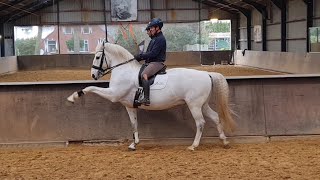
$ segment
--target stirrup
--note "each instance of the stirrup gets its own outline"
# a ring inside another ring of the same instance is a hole
[[[145,98],[141,100],[138,100],[138,103],[144,104],[145,106],[149,106],[150,104],[150,99],[149,98]]]

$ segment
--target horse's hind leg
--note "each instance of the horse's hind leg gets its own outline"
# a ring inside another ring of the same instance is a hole
[[[219,119],[218,113],[217,113],[213,110],[212,110],[208,104],[207,102],[203,107],[202,109],[203,111],[204,116],[207,117],[215,123],[217,127],[217,131],[218,129],[220,139],[222,140],[224,145],[226,146],[230,143],[226,140],[226,137],[223,130],[223,127]]]
[[[134,150],[136,149],[136,145],[139,143],[138,130],[137,113],[137,109],[133,108],[130,108],[126,107],[126,109],[128,113],[132,127],[133,133],[133,142],[128,146],[129,150]]]
[[[199,146],[200,141],[204,127],[205,121],[201,110],[201,106],[193,106],[195,105],[188,104],[188,106],[195,121],[197,130],[196,133],[196,135],[194,141],[192,145],[187,148],[190,150],[194,150],[195,148]]]

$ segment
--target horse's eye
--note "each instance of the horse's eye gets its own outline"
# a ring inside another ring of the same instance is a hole
[[[100,59],[100,57],[96,56],[96,59]]]

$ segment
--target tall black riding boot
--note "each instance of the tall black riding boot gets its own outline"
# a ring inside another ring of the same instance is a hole
[[[150,105],[150,97],[149,99],[150,95],[150,85],[148,80],[143,79],[142,82],[142,84],[144,92],[144,99],[143,99],[140,101],[138,102],[145,105],[148,106]]]

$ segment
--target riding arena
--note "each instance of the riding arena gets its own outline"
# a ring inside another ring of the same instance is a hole
[[[320,92],[320,64],[319,43],[314,39],[319,17],[316,13],[320,6],[312,0],[280,0],[211,0],[199,1],[185,0],[181,1],[171,0],[95,0],[91,1],[73,0],[49,0],[45,2],[33,0],[0,1],[0,13],[3,18],[0,22],[0,103],[0,179],[318,179],[320,172]],[[160,18],[164,21],[163,33],[167,40],[166,69],[164,74],[158,74],[151,86],[150,106],[140,105],[136,108],[134,99],[139,91],[138,71],[143,63],[135,60],[134,56],[141,44],[147,46],[150,39],[145,32],[145,27],[153,16]],[[210,32],[210,28],[222,27],[229,22],[229,34]],[[27,47],[32,47],[30,52]]]

